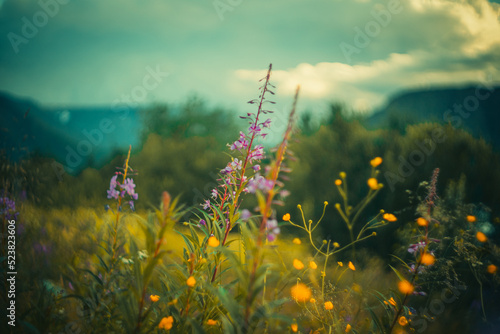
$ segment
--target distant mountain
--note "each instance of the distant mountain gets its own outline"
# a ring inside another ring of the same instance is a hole
[[[125,149],[130,145],[136,145],[139,140],[140,123],[137,108],[118,107],[114,108],[108,107],[79,108],[75,107],[44,107],[31,100],[19,98],[0,92],[0,149],[5,149],[9,158],[16,160],[23,156],[28,152],[37,152],[45,156],[53,157],[65,166],[69,172],[76,173],[91,164],[99,165],[105,162],[114,149]]]
[[[368,128],[391,128],[404,131],[406,125],[425,122],[435,122],[443,124],[449,124],[456,128],[462,128],[468,131],[477,138],[482,138],[493,145],[496,149],[500,151],[500,87],[487,87],[478,85],[462,88],[448,88],[421,90],[402,92],[391,98],[386,106],[366,119],[365,123]]]

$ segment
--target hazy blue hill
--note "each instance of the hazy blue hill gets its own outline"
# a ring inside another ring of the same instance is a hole
[[[426,122],[450,123],[453,127],[466,129],[478,138],[483,138],[497,149],[500,149],[500,87],[493,87],[491,92],[482,87],[477,91],[477,85],[463,88],[446,88],[422,90],[402,92],[390,99],[386,106],[368,118],[365,124],[371,128],[392,128],[403,131],[407,124]],[[462,114],[453,110],[462,107]]]
[[[44,107],[33,101],[16,97],[0,92],[0,143],[2,149],[6,149],[10,158],[15,160],[24,155],[26,151],[39,153],[43,155],[53,157],[63,165],[68,166],[67,156],[70,151],[74,150],[81,160],[78,164],[75,158],[71,168],[76,172],[86,167],[89,160],[98,165],[105,162],[113,150],[126,148],[130,145],[138,145],[140,125],[137,109],[131,108],[118,110],[110,107]],[[111,130],[106,133],[102,132],[102,121],[109,125],[104,129]],[[90,139],[85,135],[85,131],[92,134]]]

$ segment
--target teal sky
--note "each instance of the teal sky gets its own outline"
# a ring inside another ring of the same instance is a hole
[[[500,5],[484,0],[458,1],[432,0],[345,1],[339,0],[289,0],[285,1],[243,0],[164,1],[154,0],[43,0],[39,1],[5,0],[0,2],[0,90],[52,105],[95,105],[110,104],[136,92],[136,102],[145,103],[156,101],[180,102],[195,93],[215,105],[238,108],[257,94],[258,81],[271,61],[274,69],[273,81],[277,86],[277,99],[284,108],[290,103],[295,86],[300,83],[302,88],[302,106],[321,110],[331,101],[342,101],[359,111],[369,111],[378,106],[391,94],[403,89],[475,83],[498,83],[500,79]],[[150,68],[168,72],[157,84],[147,78],[148,89],[144,89],[144,80]],[[32,23],[37,31],[28,29]]]

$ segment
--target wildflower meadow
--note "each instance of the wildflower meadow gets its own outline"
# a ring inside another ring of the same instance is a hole
[[[239,115],[238,126],[208,130],[233,138],[221,146],[209,139],[176,135],[166,138],[159,135],[146,136],[141,152],[130,149],[117,155],[110,165],[99,170],[90,168],[78,176],[69,176],[63,181],[47,182],[51,174],[43,157],[34,157],[26,164],[3,161],[0,199],[1,235],[1,295],[2,333],[393,333],[498,333],[500,329],[499,276],[500,256],[497,208],[491,208],[477,201],[469,202],[470,182],[498,194],[498,175],[471,171],[476,179],[461,177],[448,179],[444,176],[463,167],[449,163],[451,149],[440,146],[422,170],[404,176],[415,185],[410,189],[401,188],[403,175],[392,173],[400,164],[394,152],[405,154],[404,141],[415,142],[393,131],[387,134],[385,144],[372,144],[374,134],[332,112],[331,127],[307,128],[297,113],[302,91],[298,86],[281,125],[281,139],[272,148],[267,139],[278,122],[271,117],[276,110],[272,65],[258,84],[257,97],[248,102],[253,111]],[[439,132],[448,138],[445,144],[472,142],[474,152],[491,152],[466,134],[445,126],[428,123],[407,128],[408,136]],[[200,192],[177,185],[188,184],[206,161],[218,163]],[[166,158],[158,147],[172,145],[178,152]],[[497,163],[482,153],[483,161],[478,157],[475,167]],[[313,178],[315,187],[306,187]],[[335,141],[337,150],[328,148]],[[63,206],[57,202],[75,203]]]

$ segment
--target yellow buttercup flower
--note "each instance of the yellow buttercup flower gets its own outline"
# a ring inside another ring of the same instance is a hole
[[[350,260],[348,264],[349,269],[353,270],[354,272],[356,269],[352,262]]]
[[[300,270],[302,270],[304,268],[304,264],[299,260],[298,259],[294,259],[293,261],[293,265],[295,269]]]
[[[335,248],[339,248],[340,246],[340,244],[338,242],[334,242],[333,245]]]
[[[207,325],[212,326],[218,325],[217,324],[217,320],[209,319],[207,321]]]
[[[397,221],[397,219],[394,214],[389,213],[385,213],[383,216],[383,219],[389,221],[389,222],[393,222]]]
[[[398,321],[398,323],[402,326],[406,326],[408,324],[408,320],[405,318],[407,317],[401,316]]]
[[[489,266],[488,264],[487,271],[487,272],[491,274],[495,274],[497,271],[497,266],[493,265],[495,264],[490,264]]]
[[[432,254],[428,253],[423,253],[421,257],[421,263],[428,266],[433,265],[435,262],[435,258]]]
[[[339,262],[341,261],[337,262],[340,267],[344,266],[343,265],[343,262]]]
[[[409,281],[405,280],[398,282],[398,287],[401,293],[406,294],[410,294],[414,291],[414,287]]]
[[[220,244],[219,240],[214,236],[210,236],[212,237],[209,237],[208,241],[208,245],[211,247],[218,247]]]
[[[476,222],[476,220],[477,220],[475,216],[471,215],[469,215],[466,217],[467,221],[471,223]]]
[[[291,217],[289,213],[286,213],[283,217],[283,221],[289,221]]]
[[[487,236],[483,233],[484,232],[478,231],[476,235],[477,240],[483,243],[487,241],[488,240]]]
[[[350,324],[347,324],[345,331],[345,333],[349,333],[351,331],[352,327]]]
[[[318,266],[317,265],[314,261],[310,261],[309,263],[309,267],[314,270],[317,269]]]
[[[373,190],[377,190],[378,188],[378,182],[376,178],[369,178],[367,182],[368,186]]]
[[[332,310],[334,307],[332,302],[328,301],[324,303],[324,306],[326,310]]]
[[[301,244],[301,240],[298,238],[294,238],[292,242],[297,245],[300,245]]]
[[[170,317],[163,317],[160,322],[158,326],[159,330],[160,329],[170,330],[173,326],[173,324],[174,320],[172,316],[168,316]]]
[[[383,161],[381,157],[377,157],[373,159],[370,162],[371,166],[375,168],[375,167],[379,166],[382,162]]]
[[[298,330],[298,325],[295,323],[291,325],[291,329],[293,332],[297,332]]]
[[[310,303],[316,303],[316,300],[313,298],[311,298],[310,301]]]
[[[394,306],[397,306],[397,304],[393,297],[392,296],[389,300],[389,303]]]
[[[340,186],[342,184],[342,180],[338,179],[335,180],[335,185]]]
[[[152,302],[156,302],[161,298],[157,295],[150,295],[150,299]]]
[[[299,302],[303,302],[307,300],[311,297],[311,292],[310,288],[306,285],[302,283],[298,283],[291,288],[291,295],[293,299]]]
[[[186,284],[190,287],[194,287],[196,284],[196,279],[192,276],[190,276],[187,280]]]
[[[420,226],[424,227],[429,225],[429,222],[425,219],[423,217],[419,217],[417,220],[417,224]]]

